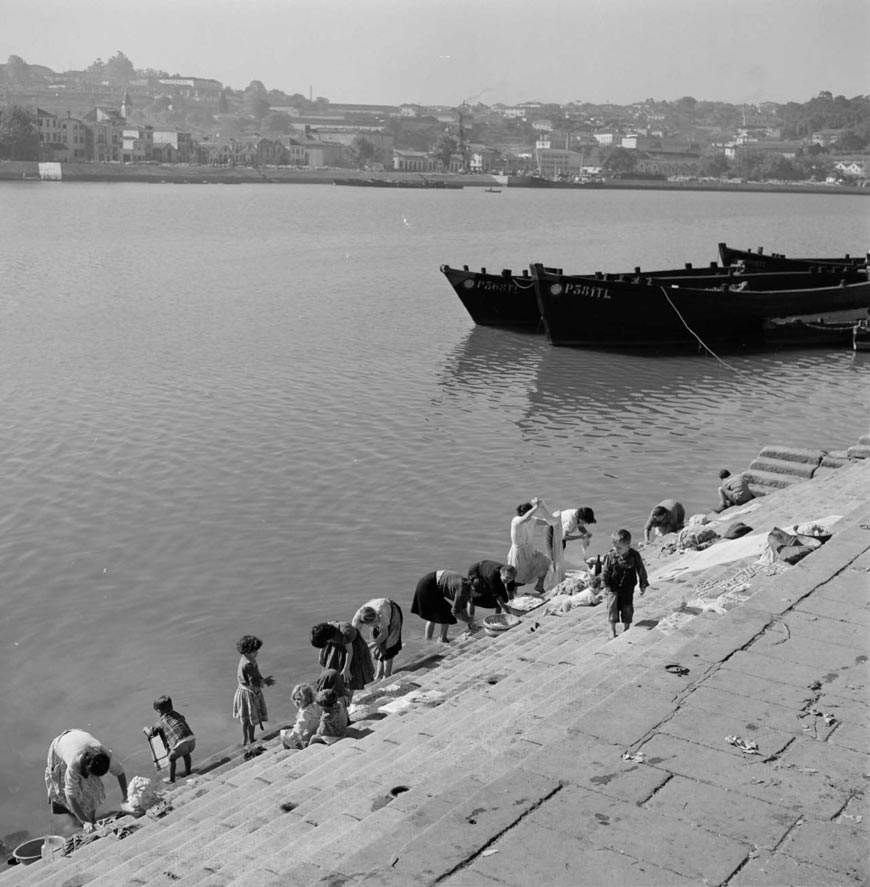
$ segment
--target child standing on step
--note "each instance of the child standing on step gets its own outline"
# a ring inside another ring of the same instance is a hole
[[[617,622],[622,621],[625,631],[629,630],[633,617],[633,596],[635,585],[639,584],[641,597],[649,586],[645,565],[639,552],[631,546],[631,533],[625,529],[619,529],[612,534],[611,539],[613,547],[605,556],[601,576],[604,589],[609,621],[613,638],[617,637],[616,628]]]
[[[176,777],[176,766],[178,758],[183,758],[185,766],[185,776],[189,776],[191,772],[191,752],[195,749],[196,739],[184,716],[174,710],[172,700],[169,696],[164,695],[154,701],[153,708],[159,715],[159,720],[153,727],[145,729],[149,736],[159,735],[167,749],[170,768],[169,777],[169,782],[174,784]]]
[[[264,677],[260,673],[257,662],[258,653],[263,643],[257,636],[245,635],[237,643],[237,649],[241,656],[237,670],[237,679],[238,683],[233,704],[233,717],[241,720],[243,732],[243,745],[247,747],[254,742],[255,725],[262,727],[267,720],[267,711],[262,689],[262,685],[271,686],[275,683],[272,675]]]

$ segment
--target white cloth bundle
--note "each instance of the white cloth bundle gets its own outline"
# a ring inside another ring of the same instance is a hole
[[[128,784],[127,805],[130,810],[134,812],[144,812],[149,808],[159,803],[162,799],[153,786],[151,779],[138,776],[134,776]]]

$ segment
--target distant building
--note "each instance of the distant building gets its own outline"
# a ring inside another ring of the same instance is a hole
[[[397,171],[422,172],[430,172],[435,170],[437,161],[425,152],[412,151],[408,150],[393,150],[393,169]]]
[[[834,169],[843,175],[860,179],[866,179],[870,165],[870,159],[865,158],[861,159],[846,159],[838,161],[834,163]]]
[[[596,132],[593,134],[596,141],[600,146],[605,147],[618,144],[621,138],[620,134],[614,131],[604,131],[600,132]]]
[[[642,173],[663,175],[667,177],[676,176],[696,176],[700,170],[701,157],[699,153],[683,151],[674,152],[670,151],[652,151],[637,159],[636,171]]]
[[[217,103],[223,90],[222,83],[214,79],[190,77],[181,77],[179,78],[162,78],[157,81],[166,91],[175,96],[208,103]]]
[[[153,158],[165,162],[190,162],[195,153],[192,136],[190,132],[154,130],[152,134]],[[166,159],[166,148],[170,148],[169,156],[173,159]],[[161,156],[157,156],[158,152]]]
[[[825,129],[812,133],[811,142],[822,147],[827,147],[836,143],[838,139],[842,134],[842,130],[834,129]]]
[[[122,132],[127,123],[118,110],[100,107],[96,107],[82,118],[91,133],[90,144],[91,148],[88,159],[101,162],[119,162],[122,158]]]
[[[153,129],[150,125],[144,127],[125,127],[121,133],[121,158],[123,162],[140,162],[152,160],[153,136]]]
[[[39,132],[39,160],[50,162],[83,161],[89,159],[89,145],[91,134],[88,128],[82,120],[75,118],[68,112],[66,117],[59,117],[40,108],[36,108],[37,127]]]

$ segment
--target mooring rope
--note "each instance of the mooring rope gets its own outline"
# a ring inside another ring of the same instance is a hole
[[[744,371],[732,366],[718,356],[687,323],[682,315],[673,302],[664,286],[659,286],[669,304],[685,327],[690,333],[708,353],[728,369],[742,376],[749,376]]]

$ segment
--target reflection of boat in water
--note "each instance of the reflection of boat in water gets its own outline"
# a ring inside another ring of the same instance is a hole
[[[799,318],[870,308],[870,282],[865,271],[854,272],[864,280],[850,283],[848,272],[750,275],[738,284],[730,279],[721,285],[714,281],[701,285],[698,279],[681,282],[654,277],[642,283],[552,273],[538,264],[531,268],[541,313],[550,344],[594,348],[696,348],[700,345],[764,346],[764,324],[777,318]]]
[[[489,396],[498,396],[505,391],[526,389],[534,378],[536,365],[545,351],[551,350],[542,336],[532,335],[518,331],[500,330],[488,327],[474,327],[449,353],[439,376],[440,383],[445,391],[459,393],[463,396],[476,391]]]

